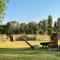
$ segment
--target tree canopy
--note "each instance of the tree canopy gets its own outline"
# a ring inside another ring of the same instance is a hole
[[[8,0],[0,0],[0,23],[1,23],[4,17],[6,9],[7,9],[7,3],[10,1]]]

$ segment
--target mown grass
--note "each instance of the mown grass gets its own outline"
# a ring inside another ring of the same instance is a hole
[[[30,46],[24,41],[12,41],[14,42],[8,41],[0,41],[0,48],[25,48]],[[28,41],[31,45],[36,46],[42,47],[41,46],[41,44],[39,43],[44,42],[49,42],[49,40],[43,40],[45,41],[41,40],[39,41]],[[60,40],[58,40],[58,45],[60,45]]]
[[[12,41],[14,42],[6,41],[8,42],[4,41],[6,42],[0,42],[0,60],[60,60],[60,51],[50,51],[48,48],[44,49],[40,48],[40,42],[45,42],[43,41],[29,41],[29,43],[31,43],[33,45],[39,45],[39,48],[32,50],[31,49],[27,50],[25,49],[28,47],[30,47],[23,41]],[[24,47],[25,47],[25,48],[24,49]]]
[[[0,41],[0,48],[25,48],[30,46],[24,41],[12,41],[14,42],[8,41]],[[44,41],[40,40],[42,41],[28,41],[30,44],[34,46],[34,45],[38,46],[42,46],[39,44],[42,42],[48,42],[46,40]]]
[[[1,49],[0,50],[0,60],[60,60],[60,52],[58,51],[46,51],[38,49],[39,50],[32,50],[28,51],[30,50],[20,49],[21,48],[17,49],[13,49],[7,48],[9,49],[5,48],[6,49],[3,48]]]

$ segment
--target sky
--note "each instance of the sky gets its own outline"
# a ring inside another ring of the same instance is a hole
[[[49,14],[50,15],[51,15],[53,19],[53,21],[58,20],[56,19],[60,17],[60,0],[10,0],[9,4],[8,2],[8,7],[6,13],[3,23],[6,24],[8,22],[12,21],[16,21],[20,23],[27,23],[33,21],[34,21],[38,23],[40,21],[44,19],[47,19]]]

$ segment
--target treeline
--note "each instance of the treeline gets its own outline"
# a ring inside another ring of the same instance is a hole
[[[58,32],[56,33],[60,34],[60,18],[56,19],[58,20],[54,22],[54,23],[53,25],[53,20],[51,15],[49,15],[47,19],[44,19],[42,20],[38,23],[37,23],[33,21],[34,22],[29,22],[28,24],[24,23],[19,24],[19,22],[15,21],[8,22],[6,25],[0,25],[0,34],[49,34],[49,35],[53,32]]]

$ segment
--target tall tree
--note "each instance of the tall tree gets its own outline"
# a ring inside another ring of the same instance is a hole
[[[38,24],[39,28],[43,27],[42,26],[42,22],[41,20]]]
[[[53,30],[54,32],[58,32],[58,26],[56,21],[54,22],[54,26]]]
[[[38,23],[38,25],[40,29],[40,33],[43,34],[47,34],[48,22],[46,19],[44,19]]]
[[[41,20],[38,24],[40,32],[39,30],[39,34],[43,34],[43,31],[42,22]]]
[[[57,19],[57,24],[58,34],[60,34],[60,18]]]
[[[42,21],[42,25],[43,33],[46,34],[47,34],[47,31],[48,23],[46,19],[45,19],[43,20]]]
[[[48,34],[50,35],[52,31],[52,20],[53,22],[52,17],[53,16],[49,15],[47,21],[48,19]]]

